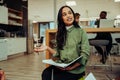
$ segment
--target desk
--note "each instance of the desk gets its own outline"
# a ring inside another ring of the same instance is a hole
[[[112,32],[116,33],[120,33],[120,28],[83,28],[87,33],[91,33],[102,32],[111,32],[112,34]]]
[[[87,33],[91,33],[102,32],[109,32],[120,33],[120,28],[83,28]],[[51,45],[50,40],[54,39],[55,38],[55,34],[57,30],[58,29],[47,29],[46,32],[46,45],[52,47],[52,43]],[[48,51],[46,51],[46,59],[49,59],[51,55],[50,55]]]
[[[102,32],[120,32],[120,28],[83,28],[87,33],[91,33]],[[56,33],[57,29],[47,29],[46,32],[46,34],[52,33]]]

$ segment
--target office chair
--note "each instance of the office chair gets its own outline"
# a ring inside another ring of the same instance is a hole
[[[90,40],[89,42],[91,46],[101,47],[103,53],[103,57],[102,55],[104,61],[106,61],[107,51],[106,49],[106,45],[110,44],[109,43],[109,41],[107,40]],[[110,54],[109,53],[110,64],[111,62],[110,67],[111,65],[111,71],[112,69],[112,62]],[[106,62],[105,65],[101,64],[103,65],[93,65],[95,66],[107,66]]]
[[[118,55],[120,55],[120,38],[115,38],[115,39],[118,44],[118,48],[119,46],[118,51]]]

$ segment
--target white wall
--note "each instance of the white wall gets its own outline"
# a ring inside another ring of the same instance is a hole
[[[8,24],[8,8],[4,7],[5,6],[0,6],[0,23]]]
[[[100,11],[105,10],[108,12],[108,16],[106,17],[110,18],[114,18],[116,15],[120,14],[120,2],[116,3],[115,4],[114,0],[74,0],[77,2],[77,6],[72,7],[75,12],[79,12],[81,14],[81,18],[97,17],[99,16]],[[31,19],[34,20],[38,20],[39,22],[48,21],[54,21],[54,17],[57,16],[58,11],[61,6],[65,5],[65,1],[66,1],[68,0],[28,0],[28,16],[31,21]],[[56,14],[54,14],[54,9],[56,9],[55,12],[56,10]],[[56,2],[56,8],[54,2],[54,1]]]
[[[52,0],[28,0],[28,19],[31,20],[35,20],[40,22],[49,21],[54,21],[54,1]]]
[[[108,12],[108,16],[106,17],[110,18],[114,18],[116,15],[120,14],[120,1],[119,3],[115,3],[114,0],[74,0],[77,2],[77,6],[73,6],[72,8],[75,12],[79,12],[81,14],[81,18],[97,17],[98,17],[100,12],[103,10],[107,11]],[[58,3],[57,7],[58,9],[62,6],[60,5],[65,5],[65,1],[68,1],[66,0],[57,0],[57,5]]]

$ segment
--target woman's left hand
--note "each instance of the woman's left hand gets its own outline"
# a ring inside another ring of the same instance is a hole
[[[65,68],[65,70],[69,70],[67,71],[72,70],[78,67],[79,65],[80,67],[80,63],[76,63],[72,65]]]

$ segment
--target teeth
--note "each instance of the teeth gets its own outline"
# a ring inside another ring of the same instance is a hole
[[[71,21],[73,19],[69,18],[68,17],[67,21]]]

